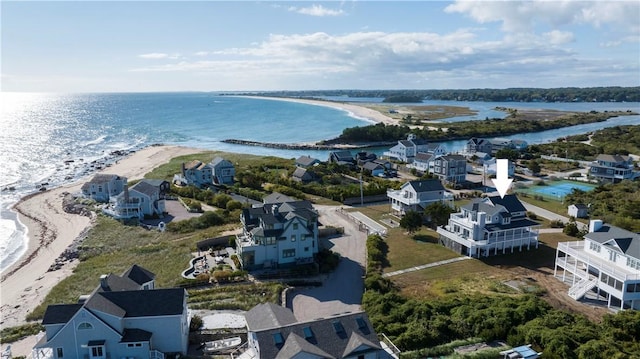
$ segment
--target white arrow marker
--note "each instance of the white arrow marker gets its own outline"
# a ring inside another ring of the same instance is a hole
[[[514,179],[508,178],[509,159],[496,159],[496,166],[497,169],[496,174],[496,179],[492,179],[493,183],[501,198],[505,196],[513,180]]]

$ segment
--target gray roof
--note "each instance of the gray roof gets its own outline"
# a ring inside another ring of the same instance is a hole
[[[629,156],[619,155],[601,154],[596,157],[597,162],[598,161],[602,161],[619,163],[628,161],[630,158]]]
[[[422,192],[437,191],[444,191],[445,189],[439,179],[428,179],[426,180],[417,180],[408,182],[409,186],[410,186],[418,193]]]
[[[418,152],[415,157],[414,160],[414,162],[427,162],[431,160],[434,156],[433,154],[424,152]]]
[[[585,205],[580,203],[576,204],[573,204],[569,206],[574,206],[578,209],[583,210],[585,210],[589,208]]]
[[[233,167],[233,164],[229,161],[221,157],[215,157],[211,162],[211,166],[216,167],[220,166],[229,167]]]
[[[247,315],[247,320],[249,331],[254,333],[260,345],[261,357],[270,358],[290,358],[302,353],[307,353],[326,358],[340,358],[368,352],[381,350],[379,339],[372,326],[365,312],[358,312],[331,316],[306,322],[294,322],[287,325],[276,326],[262,330],[254,330],[249,323],[251,315]],[[274,341],[274,336],[278,333],[283,336],[284,342],[279,344]],[[318,348],[312,351],[311,346]],[[361,348],[360,352],[355,350]]]
[[[541,224],[525,217],[523,217],[520,219],[510,221],[510,223],[506,224],[502,224],[498,223],[494,224],[487,224],[485,228],[487,231],[491,231],[511,229],[517,228],[530,227],[538,226]]]
[[[164,180],[158,179],[143,179],[139,181],[142,182],[144,182],[152,186],[160,188],[163,184],[165,184],[169,185],[169,182]]]
[[[43,317],[42,323],[43,325],[54,324],[62,324],[66,323],[82,308],[83,304],[57,304],[55,305],[49,305],[46,310]]]
[[[461,208],[465,209],[469,211],[477,211],[486,213],[488,216],[492,216],[506,209],[502,206],[498,205],[498,206],[493,205],[489,203],[484,199],[476,198],[469,203],[461,207]]]
[[[140,290],[126,291],[95,292],[85,304],[88,309],[95,310],[111,314],[120,317],[142,317],[172,315],[182,315],[184,308],[183,304],[186,293],[183,288],[170,288],[168,289]]]
[[[295,163],[304,166],[310,166],[314,164],[315,163],[319,162],[319,160],[315,158],[309,156],[303,155],[296,159]]]
[[[464,156],[456,154],[451,154],[447,155],[444,155],[439,158],[441,158],[447,161],[465,161],[466,163],[466,160]]]
[[[101,283],[97,290],[100,291],[124,291],[139,290],[141,286],[132,279],[112,274],[110,274],[104,279],[105,285]]]
[[[296,319],[291,310],[277,305],[273,303],[264,303],[255,306],[252,309],[245,313],[245,317],[249,331],[257,331],[274,328],[291,324],[296,323]]]
[[[601,228],[594,232],[587,233],[584,237],[602,244],[612,241],[618,246],[623,253],[640,260],[640,234],[635,233],[609,224],[603,224]]]
[[[297,201],[298,200],[294,198],[283,194],[278,192],[274,192],[270,194],[263,198],[263,203],[267,204],[276,203],[280,203]]]
[[[119,179],[123,179],[125,178],[118,175],[112,174],[97,174],[93,176],[93,178],[87,183],[103,183],[108,182],[114,179],[119,180]]]
[[[299,167],[297,167],[294,171],[292,175],[293,177],[302,178],[300,179],[305,178],[305,177],[305,174],[307,178],[308,177],[312,176],[311,175],[307,173],[307,169]]]
[[[137,284],[142,285],[155,279],[155,274],[148,270],[135,264],[121,275],[130,279],[137,283]]]
[[[147,342],[151,340],[153,333],[140,329],[124,329],[121,341],[119,342],[123,343],[142,342]]]
[[[338,161],[354,161],[353,156],[351,152],[347,150],[342,150],[340,151],[334,151],[330,153],[330,157],[331,156],[335,157]]]
[[[398,142],[406,147],[413,147],[414,145],[414,143],[412,141],[408,140],[401,140]]]
[[[384,166],[380,164],[372,162],[367,162],[362,165],[363,168],[368,170],[371,171],[378,169],[384,169]]]
[[[135,191],[146,195],[150,197],[151,197],[156,194],[158,194],[160,190],[159,187],[154,186],[146,182],[141,181],[137,183],[128,190],[132,191],[135,190]]]
[[[495,196],[487,197],[493,204],[500,205],[504,206],[507,210],[507,211],[511,213],[516,212],[526,212],[526,208],[524,206],[514,194],[510,194],[500,198],[499,196]]]
[[[433,152],[439,148],[440,146],[440,144],[434,143],[427,145],[427,151],[429,152]]]

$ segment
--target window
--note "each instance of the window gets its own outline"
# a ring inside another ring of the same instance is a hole
[[[294,223],[293,225],[293,229],[296,230],[298,229],[298,223]]]
[[[273,334],[273,337],[275,345],[281,345],[284,343],[284,339],[282,334],[279,332]]]
[[[283,258],[288,258],[295,257],[295,249],[284,249],[282,253]]]
[[[93,327],[90,323],[84,322],[83,322],[78,325],[78,330],[84,330],[93,329]]]
[[[307,326],[303,328],[304,336],[307,340],[311,339],[315,336],[314,335],[311,328]]]
[[[291,241],[294,242],[296,241],[296,235],[294,234],[295,235],[291,235]]]
[[[56,357],[58,358],[62,358],[64,357],[63,352],[63,348],[59,347],[57,348],[56,349]]]
[[[91,347],[91,356],[94,357],[102,357],[104,356],[103,351],[104,346],[99,346],[95,347]]]
[[[590,242],[590,250],[594,251],[598,253],[600,253],[601,249],[601,246],[599,244],[592,242]]]
[[[609,250],[609,260],[613,262],[616,262],[617,257],[617,253],[615,251]]]
[[[309,250],[309,247],[305,247],[304,250],[306,252],[310,251]]]

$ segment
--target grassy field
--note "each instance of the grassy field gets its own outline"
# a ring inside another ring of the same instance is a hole
[[[416,120],[428,119],[429,120],[439,120],[453,117],[464,116],[469,116],[476,115],[478,111],[472,110],[468,107],[456,106],[420,105],[392,104],[358,104],[361,106],[375,110],[389,117],[396,119],[401,120],[409,115]]]

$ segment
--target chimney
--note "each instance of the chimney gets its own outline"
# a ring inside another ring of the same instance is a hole
[[[590,220],[589,227],[589,233],[595,232],[601,229],[603,222],[602,220]]]
[[[100,276],[100,285],[103,290],[108,291],[110,290],[107,281],[108,275],[106,274],[104,274]]]

